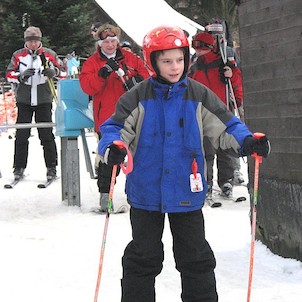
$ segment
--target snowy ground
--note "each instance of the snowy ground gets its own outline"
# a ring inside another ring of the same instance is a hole
[[[98,204],[96,181],[91,179],[86,170],[82,147],[82,142],[79,137],[81,173],[81,207],[68,207],[62,201],[60,179],[46,189],[38,189],[37,184],[46,177],[42,154],[42,150],[37,137],[37,133],[34,128],[30,140],[30,153],[28,166],[26,170],[27,177],[13,189],[4,189],[3,185],[9,182],[12,176],[13,147],[14,140],[8,138],[8,133],[3,133],[0,139],[0,170],[2,174],[0,181],[0,236],[1,240],[0,257],[0,302],[84,302],[93,301],[100,254],[105,217],[90,213],[90,209]],[[223,201],[223,207],[215,209],[204,207],[207,237],[217,258],[216,278],[220,302],[246,301],[248,278],[250,245],[249,200],[241,203]],[[287,259],[274,255],[261,242],[256,242],[254,274],[251,301],[256,302],[294,302],[301,301],[302,291],[302,263],[292,259]],[[113,302],[120,301],[121,258],[125,247],[131,237],[128,213],[110,216],[103,271],[98,301]],[[158,302],[180,302],[180,277],[174,266],[174,262],[171,250],[172,242],[169,230],[167,226],[164,235],[165,257],[164,268],[156,283]],[[122,204],[125,200],[124,190],[124,176],[120,175],[115,190],[114,201]],[[235,187],[235,195],[248,197],[245,186]],[[89,132],[86,140],[93,151],[95,147],[95,137]],[[60,138],[57,138],[58,148],[60,154]],[[246,176],[246,166],[242,165],[243,171]]]

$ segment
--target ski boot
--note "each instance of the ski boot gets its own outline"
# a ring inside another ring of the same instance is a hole
[[[228,199],[232,198],[233,194],[233,187],[231,183],[228,182],[224,183],[221,187],[221,196]]]
[[[236,169],[234,172],[234,176],[233,180],[234,184],[240,185],[240,184],[244,183],[245,180],[244,179],[242,173],[238,170]]]
[[[48,181],[56,179],[57,175],[56,174],[56,168],[54,167],[50,167],[48,168],[47,169],[47,179]]]
[[[14,179],[17,180],[21,180],[19,179],[23,178],[24,174],[24,170],[26,169],[22,168],[15,168],[13,173],[14,175]]]

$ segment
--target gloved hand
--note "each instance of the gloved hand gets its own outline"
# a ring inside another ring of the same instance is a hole
[[[127,155],[127,151],[126,148],[120,148],[116,145],[114,144],[112,144],[108,146],[105,152],[104,159],[105,164],[110,165],[118,165],[124,162],[125,156]]]
[[[232,69],[235,65],[232,62],[228,61],[227,60],[226,64],[222,64],[219,68],[220,80],[224,83],[226,83],[228,79],[232,77],[233,74]]]
[[[131,89],[133,87],[140,82],[144,80],[144,78],[140,75],[138,74],[125,81],[125,83],[123,85],[124,89],[127,91]]]
[[[117,61],[113,58],[109,58],[111,59],[108,59],[105,65],[98,71],[98,75],[103,78],[106,79],[107,79],[110,74],[114,71],[117,71],[119,69],[119,65]]]
[[[270,144],[266,136],[264,136],[258,139],[250,136],[249,136],[247,137],[246,137],[243,143],[242,150],[242,155],[245,156],[251,155],[254,153],[255,153],[259,156],[265,157],[265,158],[269,155],[270,151]]]
[[[23,73],[21,79],[23,79],[21,80],[25,82],[26,81],[32,76],[35,74],[35,69],[33,68],[30,68],[26,69]]]
[[[56,74],[56,73],[55,69],[49,68],[45,68],[42,72],[43,75],[48,77],[49,78],[53,78]]]

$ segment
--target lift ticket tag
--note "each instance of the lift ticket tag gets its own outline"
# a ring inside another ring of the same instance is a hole
[[[194,174],[191,174],[190,177],[190,183],[191,191],[194,192],[199,192],[203,191],[203,187],[201,174],[200,173],[196,173],[196,177],[194,177]]]

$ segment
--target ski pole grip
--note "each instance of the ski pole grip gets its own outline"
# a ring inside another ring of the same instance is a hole
[[[255,132],[254,134],[253,132],[253,137],[258,140],[263,137],[265,137],[265,134],[260,132]],[[260,163],[262,159],[262,156],[260,156],[256,153],[254,153],[251,155],[259,160]]]
[[[116,140],[112,142],[121,149],[124,148],[126,149],[127,153],[127,157],[128,159],[126,163],[121,163],[120,166],[122,170],[125,174],[129,174],[133,169],[133,158],[131,153],[128,147],[123,141],[119,140]]]

